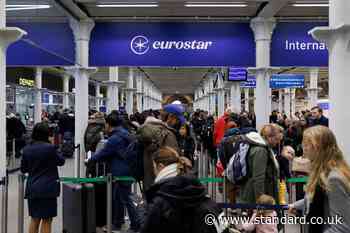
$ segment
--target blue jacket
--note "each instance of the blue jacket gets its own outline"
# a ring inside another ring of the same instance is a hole
[[[111,168],[111,172],[113,176],[130,176],[130,172],[129,167],[127,163],[123,158],[123,154],[127,149],[131,141],[131,137],[128,131],[122,127],[117,127],[112,131],[111,135],[103,148],[90,159],[96,162],[104,161],[110,164]]]
[[[21,163],[21,169],[22,173],[29,173],[25,193],[25,197],[29,199],[44,198],[57,198],[60,194],[60,185],[59,180],[58,170],[57,166],[63,166],[65,162],[64,158],[58,153],[55,146],[48,143],[43,142],[39,142],[26,146],[23,150],[23,155]]]

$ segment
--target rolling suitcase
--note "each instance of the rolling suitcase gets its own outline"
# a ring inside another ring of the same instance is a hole
[[[95,192],[93,184],[62,184],[63,194],[63,233],[96,233],[96,227],[95,204]]]

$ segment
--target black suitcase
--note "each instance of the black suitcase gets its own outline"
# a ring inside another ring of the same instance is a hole
[[[95,204],[95,192],[93,184],[62,184],[63,196],[63,233],[96,233],[96,227]]]

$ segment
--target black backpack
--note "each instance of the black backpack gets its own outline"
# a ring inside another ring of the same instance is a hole
[[[75,148],[73,136],[70,132],[66,132],[65,134],[64,132],[63,140],[61,148],[61,152],[64,157],[69,158],[73,157]]]
[[[128,139],[130,143],[126,150],[122,156],[122,157],[127,163],[129,167],[131,174],[132,177],[136,179],[136,181],[140,181],[143,179],[144,175],[144,164],[143,160],[144,146],[137,138],[138,137],[129,137],[129,139]]]

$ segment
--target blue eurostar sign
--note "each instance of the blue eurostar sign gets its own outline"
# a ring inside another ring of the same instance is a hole
[[[91,35],[90,52],[90,66],[195,66],[233,66],[248,67],[255,66],[255,45],[253,33],[248,23],[97,23]]]

